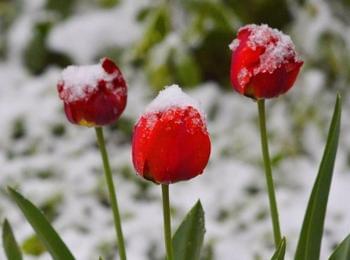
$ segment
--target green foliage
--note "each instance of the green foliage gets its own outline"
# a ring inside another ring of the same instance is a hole
[[[196,61],[200,68],[203,74],[204,80],[211,80],[216,81],[224,85],[229,85],[229,76],[230,60],[231,54],[228,45],[233,39],[234,35],[232,31],[230,31],[219,29],[208,31],[208,33],[204,37],[200,45],[194,48],[194,54]]]
[[[40,74],[50,65],[57,65],[61,67],[65,67],[73,63],[71,59],[68,56],[58,52],[52,51],[48,49],[46,43],[48,35],[52,27],[52,23],[48,21],[44,21],[39,23],[35,26],[34,33],[25,50],[23,58],[24,59],[24,63],[27,68],[31,73],[36,75]]]
[[[107,8],[111,8],[117,5],[118,3],[119,5],[120,0],[98,0],[99,5],[102,7]]]
[[[65,135],[66,131],[66,126],[64,124],[58,123],[54,125],[51,128],[51,134],[55,137],[61,137]]]
[[[257,0],[248,0],[244,1],[238,0],[225,0],[242,22],[244,24],[254,23],[258,24],[265,23],[275,28],[281,29],[288,25],[292,20],[292,16],[290,11],[288,7],[288,0],[263,0],[265,1]]]
[[[46,249],[42,242],[40,241],[36,235],[33,235],[29,237],[22,243],[22,249],[25,254],[35,256],[39,256],[46,252]]]
[[[185,53],[177,48],[169,47],[166,53],[158,55],[164,55],[163,62],[165,63],[158,64],[154,64],[151,58],[147,64],[148,72],[148,78],[152,87],[158,91],[164,88],[164,86],[174,84],[172,83],[177,83],[184,87],[191,87],[196,85],[200,83],[202,79],[200,69],[194,59],[191,53]]]
[[[336,248],[330,257],[329,260],[346,260],[350,259],[350,235],[348,235]]]
[[[6,35],[7,37],[7,32],[10,27],[15,19],[19,13],[21,9],[20,1],[18,0],[1,0],[0,3],[0,59],[2,59],[6,58],[7,54],[7,49],[8,45]]]
[[[147,53],[153,46],[162,41],[169,32],[171,27],[171,20],[168,8],[162,5],[158,8],[154,9],[153,11],[148,13],[146,21],[147,24],[146,29],[142,38],[137,45],[135,49],[135,55],[134,53],[136,59],[142,59],[146,58]]]
[[[204,211],[199,200],[193,207],[187,215],[175,233],[173,237],[174,259],[179,260],[189,260],[187,259],[195,260],[199,260],[205,232],[205,228]]]
[[[338,143],[340,129],[341,111],[341,103],[340,96],[338,95],[328,135],[327,142],[319,169],[319,171],[310,196],[301,231],[295,257],[296,260],[318,260],[320,253],[321,243],[324,225],[324,221],[326,212],[328,199],[332,178]]]
[[[45,247],[55,260],[74,260],[74,257],[65,244],[45,217],[40,211],[40,210],[33,205],[30,201],[25,198],[20,194],[13,189],[9,188],[9,193],[11,197],[15,202],[35,231],[38,237]]]
[[[46,9],[50,10],[54,12],[60,16],[61,18],[65,18],[69,16],[72,13],[76,0],[58,0],[60,1],[54,0],[47,0],[46,5]]]
[[[21,118],[18,118],[14,121],[12,131],[12,139],[17,140],[18,140],[26,136],[26,127],[25,123],[24,118],[20,117]]]
[[[17,243],[10,224],[6,218],[3,224],[2,233],[3,246],[8,260],[22,260],[22,254]]]
[[[272,260],[284,260],[286,247],[286,240],[287,239],[283,238],[280,243],[277,249],[271,259]]]

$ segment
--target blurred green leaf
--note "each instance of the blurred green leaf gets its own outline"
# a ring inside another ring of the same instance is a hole
[[[22,260],[22,254],[19,248],[14,235],[10,224],[6,218],[3,224],[2,234],[3,246],[8,260]]]
[[[26,239],[25,240],[22,244],[22,249],[25,254],[35,256],[39,256],[43,254],[43,253],[47,251],[45,247],[42,242],[38,239],[37,235],[34,234]]]
[[[15,140],[18,140],[26,136],[27,129],[26,128],[25,119],[22,117],[20,117],[16,119],[13,124],[11,137]]]
[[[271,259],[272,260],[284,260],[285,256],[286,244],[286,240],[287,239],[283,238],[280,243],[277,249]]]
[[[135,52],[136,52],[135,56],[138,58],[144,58],[148,51],[156,44],[163,40],[170,30],[171,26],[171,22],[169,12],[167,6],[161,6],[154,11],[149,13],[149,16],[147,20],[147,26],[143,38],[139,42],[139,43],[136,47]]]
[[[23,55],[24,63],[26,67],[32,74],[37,75],[42,73],[49,65],[53,64],[57,65],[61,67],[65,67],[73,63],[71,59],[66,55],[58,52],[52,51],[48,48],[46,43],[48,35],[52,27],[52,23],[49,21],[45,21],[37,23],[34,29],[34,33],[31,39],[25,49]]]
[[[239,18],[243,24],[247,24],[254,23],[259,24],[263,23],[267,24],[271,27],[281,29],[287,26],[292,20],[292,15],[288,5],[288,1],[286,0],[248,0],[244,1],[238,0],[225,0],[232,10]]]
[[[314,184],[305,215],[303,224],[300,235],[295,257],[296,260],[319,260],[322,237],[329,193],[331,184],[339,137],[341,116],[341,100],[338,94],[328,135],[327,142],[316,180]]]
[[[198,65],[195,61],[192,55],[184,50],[175,48],[169,46],[167,51],[163,53],[163,63],[159,64],[154,64],[151,58],[147,64],[146,63],[148,79],[150,83],[154,90],[158,91],[164,88],[164,86],[169,85],[176,83],[180,85],[185,88],[191,87],[199,84],[202,78],[200,69]]]
[[[199,200],[190,211],[185,218],[175,233],[173,237],[174,259],[179,260],[199,260],[205,232],[205,228],[204,211]]]
[[[197,85],[201,82],[201,73],[199,67],[192,56],[188,53],[181,55],[174,56],[177,57],[177,58],[175,70],[177,80],[176,80],[181,86],[186,87],[191,87]]]
[[[151,65],[148,69],[148,79],[151,86],[155,91],[158,91],[164,88],[164,86],[168,85],[173,82],[172,71],[171,73],[170,67],[166,64],[161,64],[161,65],[153,67]]]
[[[101,6],[105,8],[111,8],[117,5],[117,3],[118,5],[120,1],[118,0],[98,0],[98,1],[100,5]]]
[[[350,235],[348,235],[336,248],[330,257],[329,260],[349,260],[350,258]]]
[[[62,18],[66,18],[67,17],[71,14],[73,9],[76,2],[76,0],[58,0],[60,1],[54,0],[47,0],[46,5],[46,9],[53,11],[60,15]]]
[[[229,86],[229,77],[230,59],[231,55],[229,50],[228,45],[233,39],[233,33],[230,29],[230,31],[219,29],[213,29],[207,33],[201,43],[193,49],[194,57],[202,73],[204,80],[220,82],[224,86]]]
[[[9,188],[9,193],[12,199],[13,199],[35,231],[38,237],[45,246],[54,259],[61,260],[74,260],[74,257],[65,244],[51,225],[47,220],[43,214],[28,200],[20,194],[11,188]]]
[[[184,7],[184,11],[189,11],[193,14],[198,15],[201,19],[200,18],[201,23],[206,23],[209,19],[214,24],[216,28],[227,30],[232,30],[232,24],[235,19],[234,18],[230,9],[223,3],[207,0],[181,0]],[[207,27],[204,24],[203,28]]]

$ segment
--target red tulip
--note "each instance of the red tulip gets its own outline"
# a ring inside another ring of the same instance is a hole
[[[272,98],[277,96],[286,92],[291,88],[295,81],[303,62],[298,56],[293,43],[289,37],[276,29],[272,29],[266,25],[248,25],[241,28],[238,32],[237,38],[229,45],[232,51],[231,68],[231,82],[235,90],[244,95],[256,99]]]
[[[103,58],[99,64],[86,66],[70,66],[63,70],[61,78],[57,85],[59,96],[64,101],[64,107],[67,118],[72,123],[85,126],[94,127],[106,125],[110,124],[117,120],[125,108],[127,99],[127,87],[124,79],[119,69],[114,62],[107,58]]]
[[[141,116],[134,129],[132,145],[132,154],[134,166],[139,175],[154,182],[162,184],[167,184],[190,179],[202,173],[209,159],[211,145],[209,136],[206,127],[206,123],[195,101],[191,98],[182,92],[178,86],[173,85],[160,92],[157,98],[150,104],[145,113]]]

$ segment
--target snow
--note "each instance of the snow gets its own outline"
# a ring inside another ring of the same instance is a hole
[[[144,114],[153,114],[165,111],[172,108],[183,108],[192,107],[196,109],[200,114],[203,120],[205,119],[205,115],[201,108],[199,102],[194,99],[182,91],[182,90],[179,86],[174,84],[170,86],[166,86],[164,90],[160,91],[158,95],[147,107]]]
[[[100,52],[109,47],[117,46],[119,47],[128,46],[141,37],[141,31],[136,21],[136,13],[144,6],[146,1],[142,0],[129,0],[127,1],[121,1],[121,5],[109,10],[97,10],[93,12],[81,13],[73,16],[64,22],[55,27],[49,37],[48,41],[49,45],[52,49],[66,53],[71,57],[79,64],[87,63],[96,58]]]
[[[294,44],[289,36],[276,29],[271,28],[265,24],[259,25],[251,24],[240,28],[239,33],[243,31],[248,30],[250,34],[249,35],[247,43],[248,47],[254,50],[260,47],[264,48],[264,52],[260,56],[260,62],[258,67],[254,68],[253,74],[255,75],[267,72],[272,73],[283,64],[288,63],[292,61],[297,62],[302,62],[296,53]]]
[[[240,43],[239,39],[234,39],[229,45],[230,50],[233,52],[237,49]]]
[[[102,80],[108,83],[114,79],[119,76],[117,72],[110,74],[105,71],[101,65],[102,61],[101,60],[100,64],[80,66],[71,65],[62,71],[61,77],[58,83],[59,86],[62,86],[62,89],[59,94],[61,99],[68,103],[87,98],[91,94],[97,90],[98,84]],[[108,86],[112,87],[113,84],[106,84],[107,88]]]

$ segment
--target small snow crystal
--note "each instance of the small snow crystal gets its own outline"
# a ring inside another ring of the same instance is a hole
[[[107,84],[115,78],[119,76],[117,73],[108,74],[99,63],[94,65],[76,66],[72,65],[63,70],[61,76],[59,83],[63,88],[62,94],[61,98],[68,102],[72,102],[81,99],[83,99],[95,91],[98,85],[99,81],[103,80],[107,82],[106,88],[113,87],[113,84]]]
[[[230,45],[229,43],[229,48],[232,49],[230,50],[234,52],[236,50],[240,43],[239,39],[234,39],[231,43]]]
[[[260,55],[260,65],[253,70],[254,75],[267,72],[272,73],[283,64],[289,62],[293,60],[296,62],[301,61],[300,60],[295,50],[295,47],[289,36],[276,29],[272,29],[265,24],[259,26],[259,25],[251,24],[253,25],[248,25],[240,29],[240,31],[247,30],[250,32],[247,44],[252,50],[256,50],[257,47],[262,47],[265,49],[264,53]]]
[[[190,106],[197,109],[204,121],[205,117],[204,114],[200,107],[199,102],[195,100],[191,97],[183,92],[178,85],[170,85],[172,86],[167,86],[164,90],[160,91],[157,97],[150,103],[146,109],[145,113],[147,114],[151,113],[155,113],[164,111],[173,107],[185,108]]]

